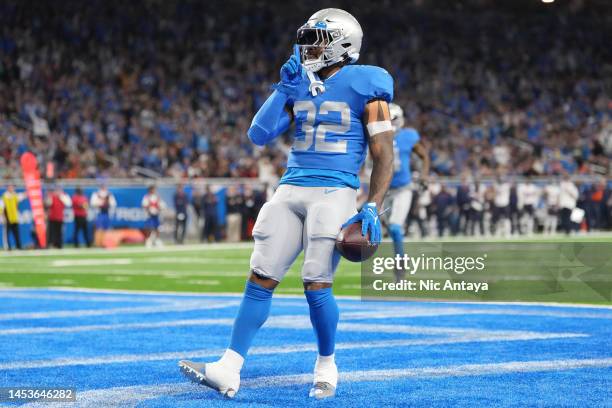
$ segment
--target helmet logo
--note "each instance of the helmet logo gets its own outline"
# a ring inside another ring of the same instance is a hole
[[[320,21],[318,22],[313,26],[317,28],[325,29],[327,28],[327,24],[323,21]]]

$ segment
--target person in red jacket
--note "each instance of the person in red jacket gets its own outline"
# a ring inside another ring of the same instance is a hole
[[[45,203],[48,209],[49,232],[49,242],[50,246],[54,246],[61,249],[63,245],[63,233],[64,209],[71,206],[71,202],[70,198],[63,190],[61,186],[56,185],[53,191],[46,198]]]
[[[80,231],[82,231],[85,243],[89,248],[91,245],[89,234],[87,217],[88,205],[88,199],[80,187],[77,187],[72,197],[72,205],[74,216],[74,233],[73,238],[75,247],[79,248],[79,241],[78,236]]]

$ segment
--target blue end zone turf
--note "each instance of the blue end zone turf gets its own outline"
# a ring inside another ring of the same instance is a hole
[[[324,405],[337,407],[374,406],[610,406],[612,398],[612,308],[409,302],[366,302],[338,298],[341,314],[337,340],[337,363],[341,373],[337,397],[333,401],[313,402],[307,397],[317,345],[308,316],[308,305],[303,297],[274,297],[270,319],[257,335],[242,374],[242,386],[234,402],[225,400],[211,390],[189,383],[180,373],[176,361],[184,358],[199,361],[214,361],[228,344],[232,321],[239,304],[240,296],[208,296],[60,290],[0,290],[0,387],[76,387],[79,406],[149,406],[153,407],[280,406]]]

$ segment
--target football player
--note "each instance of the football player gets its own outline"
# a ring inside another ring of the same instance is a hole
[[[298,31],[294,53],[280,70],[280,82],[275,85],[273,92],[256,114],[248,131],[249,139],[258,146],[269,143],[295,123],[295,138],[288,160],[287,168],[273,197],[261,209],[253,231],[255,242],[250,262],[250,273],[241,305],[234,323],[229,346],[222,357],[214,363],[202,364],[185,361],[178,362],[182,370],[189,378],[217,390],[232,398],[239,389],[241,368],[255,334],[268,317],[273,292],[299,254],[304,250],[304,260],[301,273],[312,325],[317,339],[318,351],[310,397],[321,398],[335,396],[338,374],[334,356],[336,330],[339,313],[332,291],[333,277],[341,255],[335,249],[335,239],[342,226],[362,222],[362,233],[372,242],[381,242],[381,226],[378,213],[393,173],[393,134],[388,105],[393,97],[393,80],[386,70],[374,66],[354,65],[359,57],[363,33],[358,21],[348,12],[338,9],[324,9],[315,13]],[[356,196],[359,185],[358,173],[369,147],[373,162],[368,203],[356,214]]]
[[[410,160],[413,151],[422,159],[422,170],[421,181],[426,181],[429,173],[430,162],[428,150],[421,141],[418,131],[412,128],[404,128],[404,114],[402,109],[398,104],[390,103],[389,107],[392,126],[395,133],[393,142],[394,160],[394,172],[385,206],[391,208],[388,220],[388,232],[394,244],[394,249],[396,254],[403,256],[404,252],[403,248],[404,228],[406,218],[411,207],[413,192],[411,184],[412,180]],[[396,271],[396,280],[402,279],[404,274],[400,271]]]
[[[91,199],[91,207],[97,211],[95,225],[94,242],[95,246],[102,246],[104,238],[104,234],[111,228],[111,215],[117,206],[117,202],[112,192],[110,192],[105,184],[102,184],[99,189],[92,194]]]
[[[146,247],[150,249],[154,245],[159,246],[163,246],[163,242],[159,236],[160,216],[161,211],[166,208],[166,204],[157,194],[155,186],[150,186],[142,201],[142,207],[145,211],[147,215],[147,220],[145,223],[145,228],[149,229],[149,235],[145,243]]]

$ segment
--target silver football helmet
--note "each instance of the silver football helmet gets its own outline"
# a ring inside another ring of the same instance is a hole
[[[403,109],[398,105],[394,103],[389,103],[389,109],[390,117],[393,129],[397,131],[403,127],[405,122]]]
[[[363,32],[359,23],[351,14],[343,10],[335,8],[327,8],[319,11],[312,15],[304,25],[297,30],[297,43],[299,47],[303,66],[310,72],[316,72],[325,67],[344,61],[353,63],[358,60],[363,36]]]

